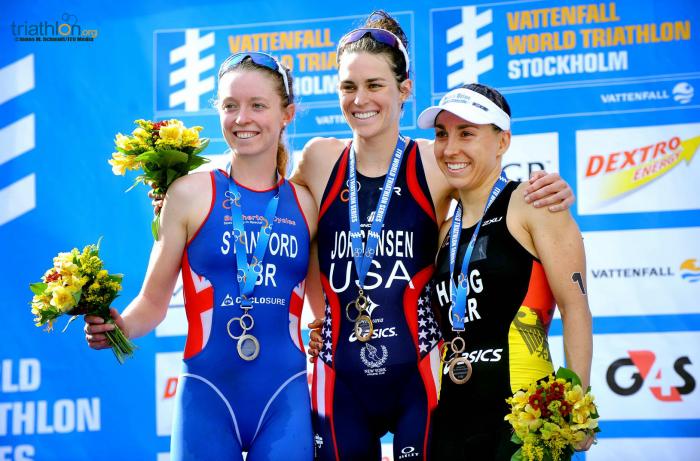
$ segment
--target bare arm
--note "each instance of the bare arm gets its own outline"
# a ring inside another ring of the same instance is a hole
[[[320,269],[318,259],[318,250],[315,238],[316,236],[318,216],[318,207],[313,197],[307,188],[298,184],[293,184],[295,191],[308,225],[310,234],[309,261],[308,269],[306,277],[305,292],[306,302],[311,310],[315,318],[319,318],[323,317],[325,308],[320,280]]]
[[[307,142],[302,152],[298,163],[290,178],[291,181],[299,185],[304,186],[309,190],[317,206],[320,206],[324,191],[334,165],[341,154],[347,142],[345,141],[333,138],[313,138]]]
[[[529,181],[529,185],[525,190],[525,201],[532,204],[535,208],[548,207],[549,211],[554,212],[563,211],[569,209],[575,201],[575,197],[571,188],[567,182],[557,173],[547,173],[544,171],[535,171],[532,175]]]
[[[585,254],[581,233],[569,212],[552,213],[544,209],[537,209],[524,203],[523,192],[528,184],[523,183],[514,194],[509,207],[508,224],[514,235],[527,249],[541,260],[548,280],[561,314],[564,332],[564,343],[567,366],[579,375],[585,388],[589,385],[592,354],[592,322],[587,297],[585,276],[586,272]],[[511,206],[514,212],[512,219],[510,214]]]
[[[147,270],[140,293],[135,297],[120,316],[116,310],[112,310],[112,317],[129,338],[136,338],[146,335],[156,327],[165,317],[180,268],[183,251],[188,239],[192,232],[192,224],[191,220],[193,207],[201,206],[194,197],[200,198],[203,194],[194,194],[195,190],[210,190],[208,174],[203,174],[196,177],[190,176],[179,179],[170,187],[166,196],[161,216],[160,238],[153,245]],[[86,316],[86,335],[91,348],[100,349],[108,347],[103,333],[114,328],[112,324],[104,324],[100,318]]]

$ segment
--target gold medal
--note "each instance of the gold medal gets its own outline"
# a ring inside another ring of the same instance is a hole
[[[258,342],[257,338],[250,334],[244,334],[238,339],[237,346],[237,350],[239,355],[243,360],[250,361],[254,360],[259,355],[260,349],[259,340]]]
[[[368,315],[359,315],[356,320],[354,326],[354,332],[357,339],[361,342],[366,342],[370,340],[373,334],[374,330],[373,323],[371,319]]]
[[[358,301],[354,300],[349,302],[346,306],[346,318],[351,322],[356,322],[359,317],[362,313],[362,310],[358,309],[357,306],[357,302]],[[353,317],[351,313],[351,312],[356,311],[357,311],[357,314]]]

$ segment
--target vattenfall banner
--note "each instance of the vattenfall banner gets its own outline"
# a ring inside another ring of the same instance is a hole
[[[212,102],[218,64],[233,52],[259,50],[275,55],[293,70],[298,109],[288,140],[296,152],[313,136],[350,136],[337,102],[337,40],[375,8],[384,8],[400,21],[409,40],[415,93],[404,107],[401,130],[410,137],[432,137],[430,130],[417,130],[416,115],[451,89],[465,82],[482,82],[502,90],[513,109],[513,144],[503,160],[510,179],[523,179],[534,170],[558,171],[571,184],[578,199],[571,210],[584,234],[595,344],[592,383],[602,418],[599,444],[577,459],[616,460],[696,459],[700,448],[700,355],[700,141],[700,39],[700,7],[695,0],[521,1],[340,2],[268,1],[141,2],[125,0],[104,6],[94,2],[11,2],[4,6],[0,26],[0,227],[2,299],[0,334],[0,460],[167,460],[172,404],[187,329],[180,282],[173,294],[169,316],[154,333],[137,340],[136,356],[120,367],[108,352],[87,349],[79,320],[62,332],[64,318],[49,335],[33,325],[28,285],[40,279],[56,253],[102,240],[100,254],[111,272],[124,273],[124,290],[113,306],[122,310],[140,289],[151,245],[151,207],[143,185],[125,194],[134,176],[114,177],[109,164],[115,132],[130,133],[135,119],[181,118],[186,125],[203,125],[202,135],[212,139],[208,155],[224,154],[225,148]],[[552,327],[553,356],[562,362],[561,322]]]

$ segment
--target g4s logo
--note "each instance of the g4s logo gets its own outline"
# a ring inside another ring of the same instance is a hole
[[[672,386],[668,384],[673,377],[656,363],[656,355],[650,351],[629,351],[629,358],[622,358],[615,361],[609,366],[606,375],[607,382],[612,391],[619,395],[628,396],[637,393],[645,383],[657,400],[668,402],[682,401],[682,395],[687,395],[695,389],[696,383],[695,378],[684,368],[692,363],[687,356],[679,357],[673,364],[673,370],[683,381],[683,386]],[[627,367],[635,367],[636,371],[632,373],[628,382],[621,383],[618,371]]]

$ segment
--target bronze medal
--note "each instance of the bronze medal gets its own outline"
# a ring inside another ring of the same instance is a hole
[[[457,356],[450,360],[449,365],[449,376],[452,381],[456,384],[463,384],[467,382],[470,378],[472,374],[472,367],[470,361],[465,357],[461,356]]]

